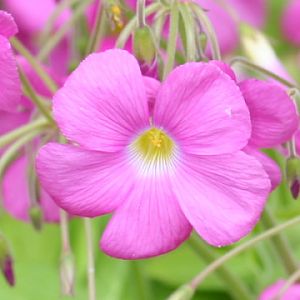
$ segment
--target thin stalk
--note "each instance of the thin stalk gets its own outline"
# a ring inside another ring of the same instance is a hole
[[[217,271],[217,274],[222,281],[229,287],[235,287],[228,290],[236,300],[251,300],[254,298],[250,291],[240,278],[238,277],[225,266],[221,266]],[[195,235],[192,235],[188,242],[194,252],[202,259],[206,262],[209,263],[213,262],[216,258],[216,257],[212,252],[207,245],[200,241],[198,239]]]
[[[29,134],[33,131],[38,131],[45,129],[49,126],[49,124],[48,120],[43,117],[36,120],[32,122],[7,133],[7,134],[0,136],[0,148],[2,148],[13,142],[19,138],[25,135]]]
[[[286,281],[284,285],[282,286],[278,293],[273,300],[279,300],[283,299],[283,297],[289,288],[294,284],[300,279],[300,269],[299,269],[293,273]]]
[[[191,3],[191,6],[197,17],[204,29],[206,33],[210,46],[212,53],[212,58],[216,60],[221,60],[221,54],[219,45],[216,33],[215,32],[214,28],[205,11],[195,3]]]
[[[104,16],[102,6],[102,4],[100,0],[98,3],[96,18],[95,24],[94,26],[88,42],[88,46],[86,50],[86,55],[87,55],[94,52],[98,50],[99,44],[101,39],[103,23]]]
[[[28,95],[30,100],[37,106],[40,111],[51,124],[55,125],[55,122],[52,117],[51,112],[50,112],[47,104],[42,100],[39,97],[30,83],[21,67],[19,65],[19,73],[22,84],[26,94]]]
[[[274,79],[277,81],[290,88],[294,88],[300,90],[300,87],[291,82],[266,69],[247,60],[246,58],[242,57],[236,57],[232,59],[230,63],[231,66],[237,63],[239,63],[247,67],[252,70],[256,71]]]
[[[134,16],[127,24],[121,32],[116,42],[116,48],[124,48],[124,46],[130,36],[135,28],[136,28],[137,20],[137,16]],[[161,3],[157,2],[148,6],[145,10],[145,17],[146,17],[157,11],[162,7]]]
[[[24,57],[29,63],[41,79],[52,93],[56,92],[58,88],[56,84],[52,78],[45,71],[41,65],[33,56],[29,51],[16,37],[11,37],[10,41],[16,51]]]
[[[219,268],[225,263],[232,258],[246,250],[254,246],[261,241],[262,241],[276,235],[282,231],[286,229],[295,225],[300,224],[300,215],[294,218],[262,233],[231,250],[216,260],[196,276],[188,285],[194,289],[195,289],[199,286],[204,279],[212,273]]]
[[[86,0],[82,2],[78,6],[73,12],[72,16],[53,36],[48,40],[40,51],[38,55],[38,60],[43,61],[47,58],[52,51],[63,38],[68,31],[72,28],[74,24],[82,15],[85,11],[88,6],[91,2],[91,0]]]
[[[26,135],[24,136],[19,139],[7,149],[1,157],[0,160],[0,179],[3,178],[4,173],[8,165],[15,159],[22,147],[34,138],[44,130],[43,128],[41,128],[33,130]]]
[[[139,261],[132,261],[131,263],[132,269],[134,276],[134,280],[135,278],[134,284],[136,287],[138,294],[138,299],[141,300],[148,300],[152,299],[149,285],[141,267],[141,262]]]
[[[84,218],[85,231],[86,237],[87,253],[88,265],[87,269],[88,281],[89,300],[96,300],[96,294],[95,273],[95,262],[94,258],[93,241],[92,224],[90,219],[88,218]]]
[[[169,72],[173,69],[175,61],[176,50],[176,46],[178,34],[179,16],[178,3],[174,2],[171,8],[170,17],[169,38],[168,37],[167,48],[167,59],[163,72],[163,79],[165,79]]]
[[[143,28],[146,24],[145,17],[145,0],[138,0],[137,3],[137,9],[136,13],[137,17],[137,25],[139,28]]]
[[[288,274],[291,274],[295,272],[298,268],[298,263],[291,250],[287,240],[285,236],[281,233],[278,233],[277,235],[272,238],[271,239],[271,240],[278,255],[281,259],[284,266]],[[270,229],[276,226],[276,221],[271,211],[266,207],[266,208],[262,217],[262,222],[266,229]]]

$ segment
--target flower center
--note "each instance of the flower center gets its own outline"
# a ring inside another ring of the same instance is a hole
[[[152,161],[165,160],[171,158],[174,152],[174,143],[170,137],[166,133],[161,130],[157,128],[151,128],[138,137],[133,144],[134,147],[139,153],[146,161]]]

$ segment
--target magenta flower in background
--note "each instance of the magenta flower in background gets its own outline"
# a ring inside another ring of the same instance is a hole
[[[298,127],[299,121],[295,106],[293,102],[287,94],[284,89],[277,84],[270,82],[254,79],[248,79],[237,83],[243,96],[250,113],[252,127],[251,134],[248,144],[244,149],[245,152],[259,160],[268,174],[272,184],[272,189],[276,188],[279,184],[281,180],[281,173],[279,168],[273,160],[263,153],[258,150],[262,148],[270,148],[278,146],[290,140],[295,133]],[[219,67],[222,71],[228,75],[236,82],[236,77],[234,72],[229,65],[219,61],[211,61],[210,63]]]
[[[16,112],[19,108],[21,97],[21,86],[18,72],[17,68],[16,59],[8,39],[12,36],[16,34],[18,31],[17,27],[11,15],[4,11],[0,10],[0,92],[0,110],[12,112]]]
[[[179,246],[190,234],[192,227],[210,244],[220,246],[231,244],[249,233],[259,219],[270,189],[270,183],[267,175],[257,160],[241,151],[247,145],[251,132],[249,112],[240,91],[232,80],[215,66],[205,63],[188,63],[173,70],[159,88],[152,115],[149,111],[144,81],[137,62],[134,57],[124,50],[110,50],[103,53],[93,54],[87,57],[67,80],[64,86],[54,97],[53,105],[55,118],[63,134],[79,146],[49,143],[40,150],[37,159],[37,171],[43,186],[60,206],[72,214],[88,217],[94,217],[109,213],[114,213],[101,239],[101,247],[108,255],[128,259],[143,258],[162,254]]]
[[[278,280],[276,283],[270,286],[266,289],[265,289],[261,295],[260,294],[259,300],[271,300],[275,299],[275,298],[283,287],[286,281],[282,280]],[[293,284],[293,285],[289,287],[289,288],[280,299],[283,300],[299,300],[300,298],[300,285],[298,284]]]
[[[282,20],[282,28],[284,36],[287,40],[296,46],[300,46],[300,33],[299,29],[300,7],[300,1],[298,0],[290,0],[292,1],[288,1],[288,5],[283,13]]]

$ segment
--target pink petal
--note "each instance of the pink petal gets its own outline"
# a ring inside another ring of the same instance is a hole
[[[15,57],[10,45],[9,41],[4,37],[0,35],[0,96],[0,110],[3,110],[13,112],[17,111],[19,106],[21,102],[21,85],[18,73],[16,61]]]
[[[246,22],[254,26],[258,27],[262,27],[264,24],[266,20],[267,1],[265,0],[253,0],[249,1],[245,0],[228,0],[228,5],[231,6],[231,9],[235,10],[238,16],[241,21]]]
[[[207,11],[207,14],[211,21],[217,35],[221,50],[222,54],[227,54],[233,51],[237,47],[239,38],[238,27],[233,19],[229,13],[222,6],[217,4],[215,1],[209,0],[196,0],[195,2],[199,4],[203,9]]]
[[[67,80],[63,88],[60,89],[54,97],[54,114],[60,128],[65,136],[70,139],[75,141],[88,149],[112,152],[120,150],[131,141],[133,135],[137,134],[149,124],[149,114],[144,83],[138,64],[134,57],[124,50],[120,50],[114,49],[88,56],[72,74]]]
[[[181,167],[174,178],[173,189],[179,201],[181,207],[187,218],[202,238],[210,244],[214,246],[224,246],[230,244],[239,240],[250,232],[259,219],[267,198],[270,188],[270,182],[267,175],[260,164],[253,157],[249,156],[242,152],[238,152],[232,154],[213,156],[189,156],[185,155],[182,159]]]
[[[28,162],[25,156],[22,156],[14,162],[8,169],[4,177],[3,184],[3,200],[4,208],[13,216],[18,219],[25,221],[29,221],[30,196],[29,187],[28,183],[29,183],[27,174],[28,170]],[[45,221],[50,222],[55,222],[59,221],[59,210],[57,206],[45,191],[42,188],[41,193],[41,198],[39,199],[42,209],[43,214]]]
[[[276,283],[270,286],[260,295],[259,300],[271,300],[276,299],[273,297],[276,297],[280,291],[283,286],[284,286],[286,282],[283,280],[278,280]],[[300,285],[298,284],[293,284],[293,285],[289,287],[289,288],[280,300],[295,300],[300,299]]]
[[[154,108],[155,100],[157,96],[161,83],[157,80],[151,77],[144,76],[143,79],[145,85],[146,93],[150,115],[154,114],[153,113]]]
[[[300,1],[298,0],[291,0],[293,1],[289,1],[287,6],[283,14],[282,21],[282,25],[283,33],[287,40],[288,40],[295,45],[298,46],[300,45],[300,34],[299,27],[300,5]]]
[[[4,11],[0,10],[0,35],[4,36],[4,37],[8,38],[14,35],[18,32],[18,29],[16,24],[12,16],[8,13]]]
[[[189,235],[191,231],[191,227],[182,212],[173,193],[169,180],[165,175],[158,177],[144,177],[139,179],[135,186],[127,196],[123,205],[117,209],[109,223],[102,237],[101,244],[102,250],[111,256],[124,259],[137,259],[150,257],[162,254],[177,248]]]
[[[248,105],[250,113],[252,125],[252,135],[249,144],[258,148],[265,148],[274,146],[285,142],[289,140],[295,132],[298,126],[298,117],[296,113],[295,105],[282,88],[275,84],[263,81],[253,79],[251,80],[245,80],[239,84],[247,105]]]
[[[269,157],[267,155],[260,151],[248,146],[243,151],[250,155],[255,157],[261,164],[268,175],[270,179],[271,183],[272,190],[274,190],[280,183],[282,178],[281,177],[281,172],[280,168],[276,163],[276,162]]]
[[[172,71],[160,88],[154,110],[154,124],[163,128],[175,139],[183,150],[193,154],[210,155],[227,153],[241,149],[247,144],[250,134],[250,123],[249,112],[239,89],[233,80],[214,65],[205,63],[188,63],[179,67]]]
[[[133,184],[133,176],[132,169],[128,167],[128,163],[124,155],[119,153],[115,154],[84,150],[78,147],[53,143],[50,143],[41,148],[37,157],[37,171],[42,185],[49,194],[51,195],[58,205],[73,215],[93,217],[112,212],[121,203],[125,200]]]
[[[211,60],[210,62],[209,60],[209,63],[216,66],[222,71],[226,74],[231,77],[232,80],[236,81],[236,76],[232,68],[227,64],[222,61],[215,60]]]
[[[30,113],[26,111],[17,113],[11,113],[3,111],[0,110],[0,135],[2,135],[22,125],[27,123],[30,117]]]

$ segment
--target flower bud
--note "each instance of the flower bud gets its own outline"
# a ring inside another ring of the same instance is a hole
[[[75,274],[75,267],[74,258],[72,254],[70,253],[65,253],[62,255],[60,267],[61,287],[62,294],[66,296],[73,296],[74,294]]]
[[[292,157],[288,159],[286,163],[286,176],[290,189],[292,195],[294,199],[297,199],[299,195],[300,189],[300,162],[299,158],[295,157]]]
[[[167,300],[188,300],[192,299],[192,298],[194,294],[194,291],[191,286],[185,285],[178,289],[171,295],[170,296]]]
[[[133,40],[133,47],[134,53],[136,57],[140,62],[145,63],[149,65],[151,65],[156,58],[156,49],[154,41],[154,38],[150,28],[147,26],[143,26],[145,27],[138,28],[134,31]]]
[[[7,282],[10,286],[14,286],[15,284],[15,280],[13,268],[13,261],[12,257],[10,253],[8,244],[5,238],[0,233],[0,268]]]
[[[39,231],[40,230],[42,229],[43,221],[43,213],[39,205],[32,205],[34,206],[30,207],[29,214],[31,222],[34,228]]]

